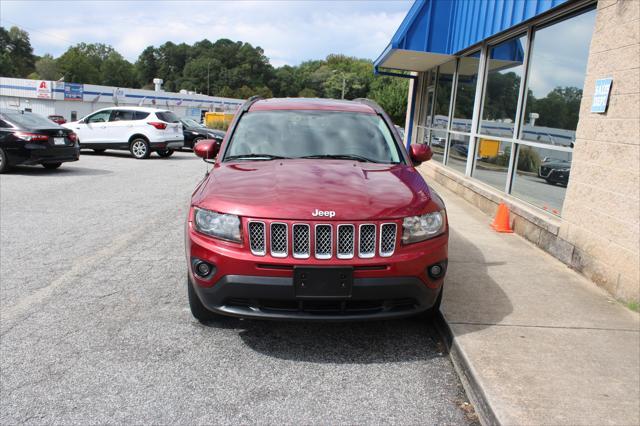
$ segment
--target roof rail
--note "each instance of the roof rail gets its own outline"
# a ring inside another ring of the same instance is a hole
[[[258,95],[253,95],[255,96],[252,96],[242,105],[241,110],[244,112],[248,111],[251,106],[256,102],[263,99],[264,98]]]
[[[376,113],[383,113],[384,111],[380,105],[374,101],[370,99],[366,98],[357,98],[352,100],[355,102],[359,102],[358,103],[364,104],[373,108]]]

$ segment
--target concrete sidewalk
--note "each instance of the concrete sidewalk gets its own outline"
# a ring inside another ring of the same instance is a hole
[[[640,328],[639,315],[622,306],[595,285],[554,258],[515,234],[497,234],[489,226],[491,218],[449,190],[434,184],[447,206],[451,228],[449,265],[442,310],[451,335],[451,355],[483,424],[523,424],[574,425],[597,424],[640,425]]]

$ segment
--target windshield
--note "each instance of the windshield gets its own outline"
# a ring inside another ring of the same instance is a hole
[[[7,120],[21,127],[28,128],[56,128],[60,127],[57,124],[46,118],[37,114],[26,112],[22,113],[18,112],[6,112],[2,114],[4,114]]]
[[[181,118],[182,123],[187,127],[206,127],[192,119],[187,118],[183,118],[182,120]]]
[[[263,155],[263,159],[319,157],[352,159],[382,163],[399,163],[402,157],[388,127],[381,117],[371,114],[324,111],[259,111],[245,114],[239,122],[223,160],[240,159],[244,156],[255,159]]]

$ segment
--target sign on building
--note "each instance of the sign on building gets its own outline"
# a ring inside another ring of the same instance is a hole
[[[75,101],[83,101],[83,85],[75,83],[64,83],[64,100]]]
[[[38,81],[37,84],[36,92],[37,94],[37,98],[44,99],[51,99],[52,97],[52,86],[51,88],[52,83],[50,81],[46,81],[42,80],[44,81]]]
[[[610,91],[612,83],[612,78],[605,78],[596,80],[594,94],[591,109],[591,113],[602,113],[606,112],[607,107],[609,98]]]

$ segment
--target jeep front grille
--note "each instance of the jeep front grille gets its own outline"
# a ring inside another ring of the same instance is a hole
[[[265,243],[265,224],[262,222],[257,222],[253,221],[248,223],[248,227],[250,247],[252,254],[260,256],[264,256],[266,252]]]
[[[284,223],[279,223],[275,222],[271,224],[270,232],[271,231],[270,249],[272,257],[286,257],[287,255],[288,244],[287,225]]]
[[[375,225],[371,224],[360,224],[359,241],[359,257],[364,258],[370,258],[375,255],[376,235],[376,229]]]
[[[294,224],[292,229],[293,258],[306,258],[310,257],[310,228],[308,224]]]
[[[394,252],[395,248],[396,236],[396,223],[386,223],[381,226],[380,234],[379,251],[380,256],[385,257],[391,256]]]
[[[251,253],[257,256],[266,256],[268,244],[270,256],[281,258],[286,258],[290,254],[297,259],[307,259],[313,255],[318,259],[331,259],[334,255],[339,259],[352,259],[356,254],[360,258],[374,258],[377,252],[380,257],[389,257],[395,252],[398,227],[396,223],[385,223],[378,225],[370,223],[360,224],[341,223],[337,224],[322,224],[294,223],[290,225],[283,222],[264,222],[251,219],[248,223],[248,239]],[[291,230],[289,235],[289,225]]]
[[[331,258],[332,254],[332,226],[327,224],[316,225],[315,232],[315,254],[316,258],[321,259],[327,259]]]

